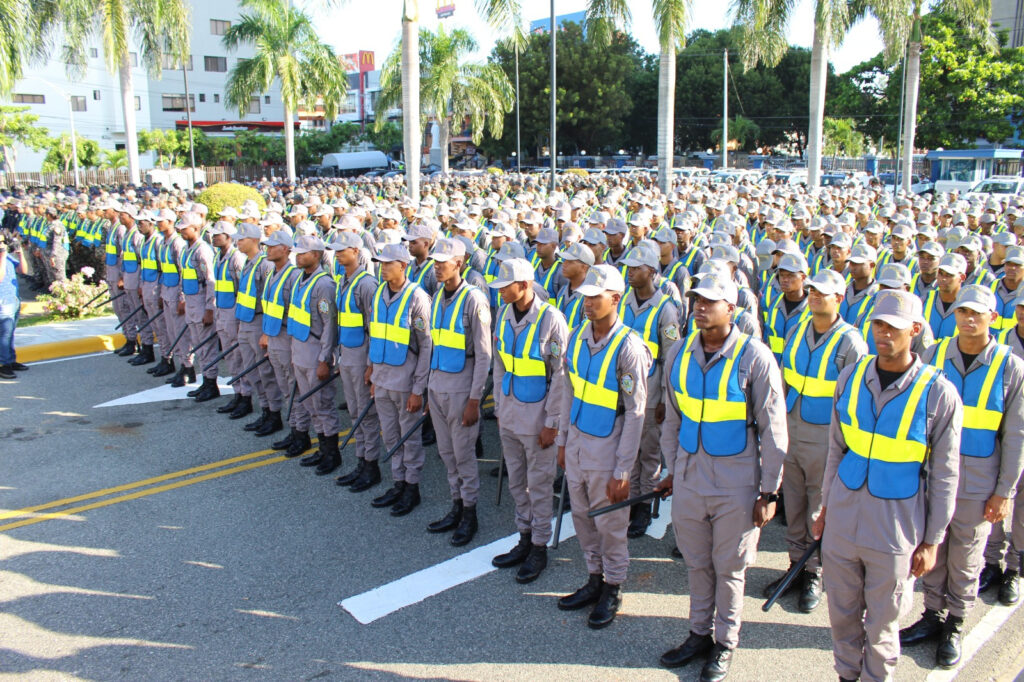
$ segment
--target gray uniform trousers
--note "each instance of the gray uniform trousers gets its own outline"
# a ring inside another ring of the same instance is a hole
[[[531,543],[538,546],[549,543],[552,535],[552,489],[557,467],[557,449],[554,445],[543,449],[539,445],[537,435],[531,434],[524,435],[502,426],[499,430],[502,450],[508,474],[508,487],[514,503],[516,528],[519,533],[531,533]]]
[[[923,577],[924,604],[926,608],[942,611],[948,608],[950,615],[964,617],[977,597],[978,578],[982,568],[985,545],[991,526],[984,518],[985,501],[957,498],[953,515],[943,542],[938,546],[935,568]]]
[[[475,506],[478,500],[480,483],[478,467],[475,452],[475,444],[480,426],[480,417],[473,426],[466,427],[462,424],[463,412],[470,396],[469,390],[457,393],[428,390],[429,407],[436,435],[438,453],[445,466],[452,499],[457,500],[461,499],[466,506]]]
[[[406,402],[411,393],[389,390],[375,387],[374,395],[375,403],[380,420],[384,443],[388,450],[394,447],[400,438],[408,432],[421,415],[417,413],[411,413],[406,410]],[[421,429],[417,428],[414,432],[391,458],[392,477],[395,482],[402,481],[413,484],[419,484],[425,459],[425,454],[422,442]]]
[[[154,320],[142,333],[141,341],[145,346],[153,343],[154,337],[161,350],[168,348],[174,337],[168,337],[166,321],[168,314],[164,313]],[[142,282],[142,296],[148,320],[152,320],[160,311],[160,300],[158,282]]]
[[[565,474],[571,502],[573,523],[582,549],[589,574],[594,575],[603,574],[606,583],[620,585],[624,583],[628,574],[629,557],[626,532],[629,522],[629,509],[625,508],[588,519],[587,512],[612,504],[607,496],[607,484],[615,472],[611,469],[604,471],[580,470],[569,466]],[[576,427],[571,427],[569,439],[566,446],[567,452],[573,445],[572,430]],[[550,504],[550,488],[545,493]]]
[[[630,496],[649,493],[653,490],[661,471],[662,461],[660,445],[661,425],[657,423],[655,416],[656,405],[646,407],[638,457],[631,474],[630,485]]]
[[[332,435],[337,434],[340,430],[340,421],[336,401],[337,382],[331,382],[306,399],[303,403],[306,415],[306,428],[299,426],[299,430],[306,430],[311,422],[317,434]],[[322,381],[316,377],[317,368],[306,368],[293,365],[292,370],[298,385],[298,392],[297,397],[306,393]],[[296,398],[296,407],[300,404]]]
[[[166,346],[161,345],[161,354],[165,357],[174,357],[182,367],[193,367],[187,352],[191,344],[191,338],[187,329],[178,341],[172,353],[168,354],[170,347],[186,325],[185,315],[178,313],[177,289],[165,289],[162,291],[168,291],[173,296],[169,299],[161,294],[165,312],[162,319],[169,338]]]
[[[381,455],[380,421],[370,393],[370,387],[364,382],[365,366],[339,364],[340,376],[350,418],[353,424],[366,406],[371,403],[369,410],[353,434],[355,457],[371,462],[377,461]]]
[[[785,513],[787,525],[786,536],[790,562],[798,561],[813,541],[810,530],[814,520],[820,512],[822,501],[822,484],[828,452],[822,444],[812,444],[794,439],[791,429],[789,445],[784,461],[782,489],[785,501]],[[821,575],[820,551],[811,556],[806,565],[806,570]]]
[[[291,402],[291,412],[288,418],[288,422],[291,427],[300,431],[308,431],[311,421],[308,410],[303,403],[290,400],[293,394],[295,378],[291,359],[290,344],[283,347],[275,347],[272,342],[268,347],[269,363],[273,369],[275,383],[281,396],[279,405],[284,406],[287,399]],[[268,386],[268,401],[273,399]],[[286,334],[282,329],[281,334]],[[296,392],[295,397],[299,397]]]
[[[219,338],[221,350],[225,351],[239,341],[239,347],[227,354],[222,360],[225,364],[229,374],[233,377],[243,369],[240,350],[241,344],[238,338],[238,328],[239,322],[234,315],[234,309],[225,309],[217,308],[214,312],[214,324]],[[243,395],[249,395],[252,389],[247,384],[247,378],[243,378],[234,385],[236,391]]]
[[[216,356],[219,352],[216,341],[210,341],[193,354],[192,362],[201,371],[204,378],[216,379],[218,375],[218,369],[216,365],[203,370]],[[187,322],[191,337],[191,347],[193,348],[205,340],[210,334],[215,332],[215,325],[206,326],[199,322]],[[187,339],[183,338],[180,344],[185,344]]]
[[[752,509],[759,492],[756,487],[736,490],[732,495],[702,496],[689,490],[677,489],[672,499],[672,522],[677,544],[686,562],[690,586],[690,629],[698,635],[714,635],[717,642],[734,649],[739,642],[746,570],[755,560],[760,530],[753,525]]]
[[[240,371],[243,371],[263,358],[265,353],[259,346],[259,341],[261,334],[261,316],[256,316],[253,322],[238,322],[238,337],[239,347],[237,351],[239,359]],[[251,396],[254,392],[258,398],[261,407],[269,409],[266,390],[262,380],[261,370],[266,367],[272,375],[273,370],[267,362],[248,374],[236,383],[236,391],[244,396]]]
[[[147,323],[149,318],[145,307],[137,312],[123,325],[122,330],[126,338],[130,341],[134,341],[137,337],[139,328]],[[139,293],[137,284],[130,287],[126,284],[125,289],[127,295],[123,298],[128,300],[127,304],[129,313],[143,304],[143,297]],[[135,279],[138,279],[137,274]]]
[[[105,273],[105,278],[111,297],[116,296],[122,292],[118,290],[118,283],[121,278],[119,266],[115,264],[106,266]],[[120,323],[124,322],[130,309],[127,304],[127,300],[128,296],[122,296],[110,303]],[[127,331],[125,329],[125,336],[129,339]]]
[[[984,562],[988,564],[999,565],[1005,557],[1006,569],[1021,571],[1020,552],[1024,550],[1024,476],[1018,482],[1012,512],[1003,522],[993,525],[988,540],[984,554]],[[1006,525],[1010,526],[1009,536],[1006,530]],[[1007,539],[1011,540],[1007,548]]]
[[[822,578],[827,593],[836,673],[846,679],[859,679],[865,682],[882,682],[891,678],[900,655],[898,619],[911,598],[910,572],[912,549],[904,553],[882,552],[867,548],[830,534],[827,524],[822,546],[823,571]]]

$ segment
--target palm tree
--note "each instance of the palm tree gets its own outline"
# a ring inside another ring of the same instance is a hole
[[[240,20],[228,29],[222,40],[227,49],[234,50],[244,43],[254,45],[255,53],[252,58],[238,61],[229,73],[226,89],[226,101],[243,115],[247,113],[252,97],[268,92],[275,79],[279,80],[283,106],[288,180],[295,180],[294,118],[300,104],[312,109],[319,101],[323,105],[325,117],[329,120],[334,118],[338,105],[347,92],[347,76],[334,50],[319,39],[310,16],[286,0],[242,0]]]
[[[119,73],[121,99],[130,183],[139,184],[141,179],[139,164],[132,71],[134,53],[153,78],[159,78],[166,57],[181,62],[189,54],[190,32],[190,17],[186,0],[107,0],[97,3],[87,0],[55,0],[53,4],[56,8],[53,23],[59,23],[64,35],[63,59],[66,63],[69,77],[82,77],[86,63],[86,51],[92,37],[98,36],[102,45],[106,64],[111,73]]]
[[[923,36],[922,25],[922,0],[876,0],[873,13],[878,18],[887,56],[890,62],[903,55],[905,49],[905,79],[902,159],[901,163],[902,183],[903,190],[909,193],[912,182],[913,158],[920,76],[921,49]],[[973,36],[992,49],[996,44],[991,28],[991,0],[958,0],[942,3],[941,9],[950,14]]]
[[[652,0],[652,9],[660,47],[658,101],[658,138],[657,149],[659,186],[664,193],[671,192],[675,148],[674,143],[674,117],[676,53],[685,46],[685,35],[692,12],[692,0]],[[606,43],[610,38],[610,32],[613,27],[629,25],[631,16],[627,0],[589,0],[586,17],[587,31],[595,39]]]
[[[839,45],[851,24],[850,0],[816,0],[811,56],[809,117],[807,145],[808,173],[807,188],[816,188],[820,180],[823,139],[823,124],[829,49]],[[751,68],[761,62],[771,66],[777,65],[789,48],[785,32],[795,4],[794,0],[734,0],[733,10],[736,22],[742,30],[744,68]]]
[[[48,58],[50,46],[45,44],[44,37],[57,22],[58,17],[56,3],[46,0],[0,0],[0,25],[5,29],[0,34],[0,98],[9,96],[17,81],[22,75],[24,65],[34,58],[43,59]]]
[[[443,174],[448,172],[448,146],[451,138],[453,122],[460,131],[463,121],[469,117],[474,144],[479,144],[486,130],[495,138],[501,137],[505,113],[510,112],[514,104],[513,88],[503,70],[496,63],[473,63],[463,61],[466,55],[476,51],[477,43],[465,29],[455,29],[449,33],[442,25],[436,33],[420,28],[418,41],[419,50],[421,115],[434,118],[438,121]],[[398,47],[386,60],[381,72],[381,87],[377,107],[383,111],[397,105],[400,98],[402,48]],[[378,117],[375,126],[379,131],[387,122],[384,117]]]
[[[101,168],[115,170],[127,167],[127,159],[126,150],[101,150],[102,155]]]
[[[738,116],[728,121],[727,132],[729,139],[725,142],[736,141],[738,150],[748,149],[756,141],[761,132],[760,127],[752,120],[743,116]],[[711,132],[711,140],[721,144],[722,130],[722,126],[720,123],[717,128]]]

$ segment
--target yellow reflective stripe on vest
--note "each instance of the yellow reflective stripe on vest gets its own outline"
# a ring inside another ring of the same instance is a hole
[[[337,316],[337,322],[339,327],[355,328],[363,326],[364,318],[363,313],[350,312],[351,304],[355,289],[363,277],[370,276],[366,270],[361,270],[350,283],[343,301],[343,306],[339,306]]]
[[[739,333],[733,351],[725,362],[719,384],[717,398],[696,398],[680,391],[675,392],[676,400],[681,412],[692,421],[698,423],[746,420],[746,402],[729,401],[726,397],[728,382],[731,376],[733,366],[750,336],[744,333]],[[686,381],[692,353],[692,347],[699,335],[699,331],[695,331],[688,337],[683,357],[680,363],[679,380],[678,385],[683,392],[686,388]]]
[[[652,335],[652,328],[662,309],[669,299],[669,296],[663,296],[661,300],[649,314],[645,326],[643,339],[650,350],[653,361],[658,359],[660,348],[660,340],[655,329],[655,335]]]
[[[454,328],[457,320],[461,314],[464,301],[470,290],[468,284],[454,301],[454,309],[450,318],[450,325],[446,328],[441,328],[443,317],[441,310],[441,301],[443,297],[443,292],[439,291],[434,301],[430,331],[433,345],[446,347],[465,351],[466,343],[465,334],[456,332]]]
[[[575,397],[585,403],[602,407],[615,411],[618,405],[618,392],[604,387],[611,360],[616,354],[618,347],[630,332],[628,326],[622,325],[605,349],[602,363],[596,383],[589,382],[581,376],[570,370],[570,377]],[[584,342],[583,337],[585,330],[585,326],[577,336],[573,351],[573,367],[577,367],[579,351],[581,346]]]
[[[315,275],[307,285],[298,304],[289,306],[289,319],[305,326],[310,326],[311,316],[308,303],[313,289],[317,281],[321,278],[328,275],[321,271]],[[296,287],[302,287],[301,280],[296,280],[293,286],[292,296]]]
[[[394,323],[380,322],[371,319],[369,327],[371,337],[395,342],[401,345],[408,345],[410,340],[410,328],[402,327],[399,322]],[[401,299],[395,317],[396,321],[400,321],[407,305],[409,299],[415,286],[407,286],[406,290]],[[374,306],[375,310],[383,302],[383,291],[387,284],[380,285],[375,296]],[[373,315],[376,316],[376,310]]]
[[[829,398],[833,397],[837,381],[826,379],[827,365],[835,348],[844,336],[844,327],[840,326],[832,335],[824,350],[821,362],[816,376],[809,376],[801,374],[796,368],[796,358],[797,352],[804,339],[807,327],[812,322],[811,318],[806,318],[799,327],[789,354],[789,366],[783,368],[783,376],[786,383],[796,390],[802,395],[810,397]],[[808,345],[808,355],[811,355],[810,343]]]
[[[264,312],[271,317],[275,319],[280,319],[283,317],[284,307],[283,303],[277,303],[284,284],[289,277],[295,266],[288,265],[285,269],[274,290],[271,299],[267,298],[266,294],[273,278],[268,278],[264,284],[263,301]]]
[[[995,410],[990,410],[985,407],[988,403],[996,377],[1001,368],[1002,361],[1011,350],[1006,346],[1001,346],[996,348],[992,361],[988,368],[976,406],[964,404],[963,427],[981,430],[997,431],[1001,423],[1002,413]],[[949,345],[954,338],[945,338],[939,343],[932,361],[933,366],[942,370]],[[964,379],[966,380],[966,366]]]
[[[907,439],[914,415],[923,393],[936,369],[927,365],[923,367],[908,399],[895,438],[860,429],[856,414],[857,403],[863,380],[863,376],[870,361],[863,359],[851,380],[853,384],[850,396],[849,407],[850,425],[841,424],[844,437],[848,448],[867,458],[896,463],[923,462],[927,451],[927,445]]]
[[[550,304],[546,302],[540,302],[536,321],[529,326],[523,346],[523,356],[517,356],[512,353],[505,352],[504,347],[500,342],[501,335],[508,313],[509,306],[515,304],[506,304],[503,309],[502,316],[496,328],[498,340],[497,350],[506,372],[510,372],[514,375],[522,377],[541,376],[546,376],[545,360],[529,358],[529,353],[531,348],[542,318]]]

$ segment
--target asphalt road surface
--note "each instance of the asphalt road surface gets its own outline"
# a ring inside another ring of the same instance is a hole
[[[430,447],[421,490],[425,502],[410,515],[396,519],[368,504],[388,483],[356,495],[269,450],[268,439],[257,439],[212,409],[228,398],[200,405],[157,390],[143,403],[136,394],[164,385],[121,359],[106,354],[36,365],[16,382],[0,382],[0,678],[125,680],[430,679],[493,680],[697,679],[699,662],[673,672],[658,668],[658,655],[686,639],[688,590],[685,566],[670,556],[673,540],[666,507],[648,535],[630,542],[632,561],[620,617],[610,628],[594,632],[585,627],[586,612],[561,613],[554,600],[585,582],[586,571],[576,540],[569,538],[549,554],[549,568],[533,585],[517,586],[511,572],[490,569],[489,557],[512,546],[515,531],[509,495],[495,505],[497,478],[486,475],[499,451],[494,421],[486,421],[479,535],[468,547],[456,548],[424,528],[450,506],[442,465]],[[799,614],[792,595],[764,614],[760,590],[787,566],[782,526],[774,521],[763,531],[756,565],[748,571],[742,636],[729,680],[834,680],[826,604],[810,615]],[[905,650],[897,671],[898,680],[1012,680],[1024,665],[1024,611],[994,605],[995,591],[985,594],[969,618],[964,666],[955,672],[933,671],[934,646]],[[921,611],[920,593],[904,625]],[[353,466],[352,454],[344,455],[343,471]],[[573,531],[567,515],[563,538]]]

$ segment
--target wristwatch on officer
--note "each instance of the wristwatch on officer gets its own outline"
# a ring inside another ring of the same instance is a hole
[[[760,499],[767,503],[775,503],[779,500],[779,495],[775,492],[766,493],[765,491],[760,494]]]

